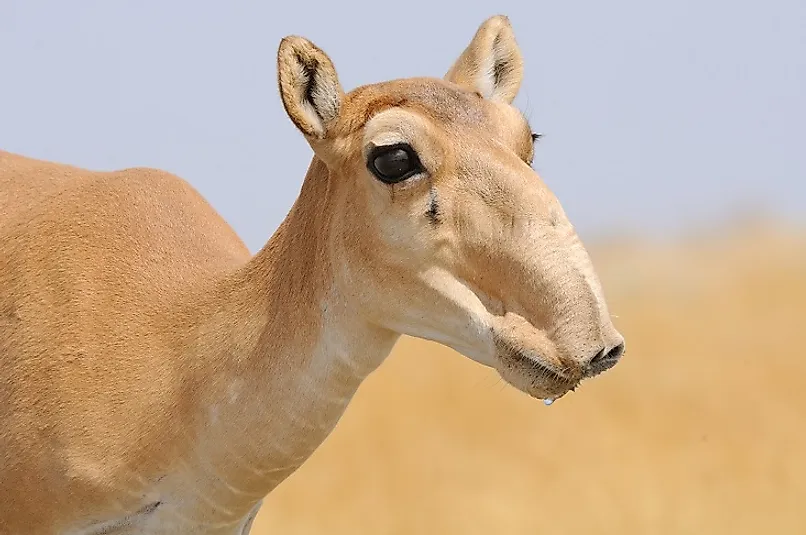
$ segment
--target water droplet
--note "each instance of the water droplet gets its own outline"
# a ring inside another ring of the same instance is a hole
[[[546,406],[549,406],[553,404],[554,400],[553,398],[547,398],[543,400],[543,401]]]

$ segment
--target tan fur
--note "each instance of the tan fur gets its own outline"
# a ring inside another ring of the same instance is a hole
[[[316,152],[296,203],[269,243],[253,258],[227,223],[183,179],[155,169],[132,169],[104,174],[0,151],[0,534],[245,533],[262,498],[303,463],[334,427],[361,381],[381,363],[401,334],[436,340],[498,370],[511,384],[536,397],[559,396],[599,370],[590,359],[623,342],[611,322],[591,262],[556,199],[530,167],[533,151],[530,126],[511,104],[522,79],[522,60],[506,17],[487,20],[444,80],[419,78],[382,83],[343,93],[330,58],[300,36],[283,39],[278,52],[278,81],[284,107]],[[368,172],[366,161],[369,146],[404,141],[416,150],[427,172],[405,182],[386,186]]]

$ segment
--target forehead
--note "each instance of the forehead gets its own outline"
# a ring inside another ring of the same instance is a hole
[[[343,101],[340,122],[342,134],[349,134],[362,128],[375,115],[389,108],[403,108],[418,112],[446,130],[476,130],[491,133],[503,130],[518,137],[531,135],[531,128],[523,115],[511,106],[498,105],[484,99],[479,95],[439,79],[423,78],[411,78],[385,82],[357,88],[348,94]]]

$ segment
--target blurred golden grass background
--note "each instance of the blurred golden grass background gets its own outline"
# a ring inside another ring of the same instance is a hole
[[[618,366],[548,408],[505,385],[495,373],[435,344],[404,338],[384,365],[364,383],[333,434],[299,471],[268,497],[251,533],[256,534],[622,534],[806,534],[806,234],[756,223],[664,243],[621,240],[590,247],[616,322],[627,338],[627,354]]]

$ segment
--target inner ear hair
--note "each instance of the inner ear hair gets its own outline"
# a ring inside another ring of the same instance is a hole
[[[324,138],[329,124],[337,118],[344,93],[342,89],[333,63],[323,51],[307,39],[296,36],[290,36],[282,39],[278,52],[278,83],[284,108],[292,121],[304,135],[315,138]]]
[[[446,79],[477,93],[484,98],[511,103],[519,91],[523,76],[523,59],[509,20],[506,16],[500,15],[486,20],[478,29],[472,40],[445,76]]]
[[[523,63],[519,49],[514,41],[514,34],[508,25],[495,36],[492,45],[492,77],[493,87],[492,94],[486,98],[497,98],[507,101],[512,101],[518,93],[522,79]],[[508,35],[504,35],[506,31]]]

